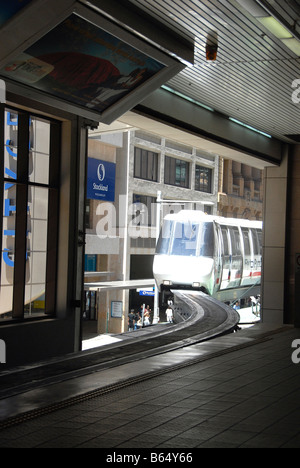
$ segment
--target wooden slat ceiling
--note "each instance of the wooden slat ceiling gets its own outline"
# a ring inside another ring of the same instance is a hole
[[[279,40],[269,32],[235,0],[129,0],[135,5],[190,39],[194,37],[195,47],[195,65],[187,68],[167,83],[168,86],[226,115],[234,118],[284,141],[293,142],[286,135],[300,135],[300,105],[292,102],[293,81],[300,78],[300,59]],[[300,19],[300,0],[272,0],[272,7],[292,25]],[[205,58],[205,47],[209,31],[217,31],[219,44],[218,58],[216,62],[207,62]]]

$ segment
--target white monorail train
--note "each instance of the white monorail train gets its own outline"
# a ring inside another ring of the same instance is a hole
[[[201,290],[221,301],[229,301],[241,298],[250,289],[253,296],[259,294],[260,290],[262,263],[262,222],[208,216],[199,211],[182,211],[179,213],[166,216],[160,235],[154,260],[153,271],[155,279],[160,291],[164,293],[174,289],[194,289]],[[163,303],[166,294],[163,294]]]

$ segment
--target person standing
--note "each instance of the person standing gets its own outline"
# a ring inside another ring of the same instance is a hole
[[[168,324],[169,323],[173,323],[173,309],[169,306],[166,311],[166,316]]]
[[[128,331],[132,331],[134,330],[135,318],[136,318],[133,308],[130,313],[129,315],[128,313]]]

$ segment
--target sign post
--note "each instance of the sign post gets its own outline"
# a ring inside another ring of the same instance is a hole
[[[161,209],[163,200],[162,199],[162,192],[158,190],[157,197],[157,202],[156,223],[156,246],[157,244],[159,239],[161,224]],[[159,285],[155,284],[154,307],[154,311],[153,324],[158,324],[160,319],[159,308],[159,293],[158,286]]]

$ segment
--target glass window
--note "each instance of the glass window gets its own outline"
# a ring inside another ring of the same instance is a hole
[[[49,170],[50,130],[50,123],[48,122],[36,119],[31,119],[30,126],[31,135],[30,142],[29,176],[29,181],[38,183],[43,184],[49,184]]]
[[[229,248],[228,235],[228,231],[226,227],[222,227],[221,230],[223,240],[223,244],[224,254],[226,256],[230,255]]]
[[[259,246],[260,253],[261,257],[263,253],[263,235],[261,230],[257,230],[257,234]]]
[[[46,271],[47,253],[48,227],[48,189],[39,187],[34,187],[30,186],[28,190],[28,205],[27,228],[27,251],[25,291],[25,314],[28,315],[39,312],[45,312]]]
[[[197,243],[199,227],[199,224],[189,222],[183,223],[177,222],[175,228],[171,250],[171,255],[186,256],[197,256]]]
[[[214,253],[214,232],[213,223],[195,223],[187,222],[185,223],[176,223],[174,234],[172,240],[171,255],[187,256],[192,256],[213,257]],[[199,249],[197,248],[199,243]]]
[[[156,253],[162,255],[167,255],[169,254],[169,250],[172,233],[174,224],[174,222],[167,220],[165,220],[162,227],[156,250]]]
[[[249,230],[245,228],[242,228],[243,239],[244,243],[244,250],[245,256],[249,256],[251,255],[251,251],[249,235]]]
[[[166,156],[165,161],[165,184],[183,187],[184,188],[190,188],[190,182],[189,178],[190,174],[190,163],[186,161],[181,160]]]
[[[15,200],[16,186],[12,185],[10,188],[4,191],[3,219],[2,230],[1,272],[0,297],[0,319],[7,316],[7,314],[11,313],[13,300],[13,290],[14,268],[15,235]]]
[[[260,251],[261,251],[257,234],[257,231],[255,229],[251,229],[253,243],[254,255],[260,255]]]
[[[207,167],[196,166],[195,183],[195,190],[207,193],[212,193],[212,169],[206,168]]]
[[[53,247],[56,243],[58,215],[59,153],[60,146],[59,141],[60,124],[46,119],[41,119],[22,111],[5,110],[4,115],[4,126],[2,130],[4,138],[4,146],[3,171],[4,175],[2,212],[0,216],[2,232],[0,236],[1,248],[0,322],[8,317],[22,319],[35,314],[41,315],[54,314],[55,310],[49,310],[55,302],[52,297],[55,291],[56,265],[56,255]],[[47,285],[51,290],[51,301],[48,291]],[[51,235],[49,240],[49,231]]]
[[[232,255],[237,256],[237,255],[240,256],[241,254],[241,247],[240,236],[238,228],[232,227],[230,227],[229,230],[231,240],[232,250]]]
[[[147,226],[154,226],[155,228],[156,222],[156,199],[155,197],[133,194],[133,202],[135,210],[134,211],[133,217],[139,220],[138,225]]]
[[[213,257],[214,255],[215,240],[214,231],[214,227],[213,223],[202,223],[199,231],[200,241],[200,250],[199,255],[205,257]]]
[[[137,178],[157,182],[158,180],[158,153],[135,147],[134,177]]]

